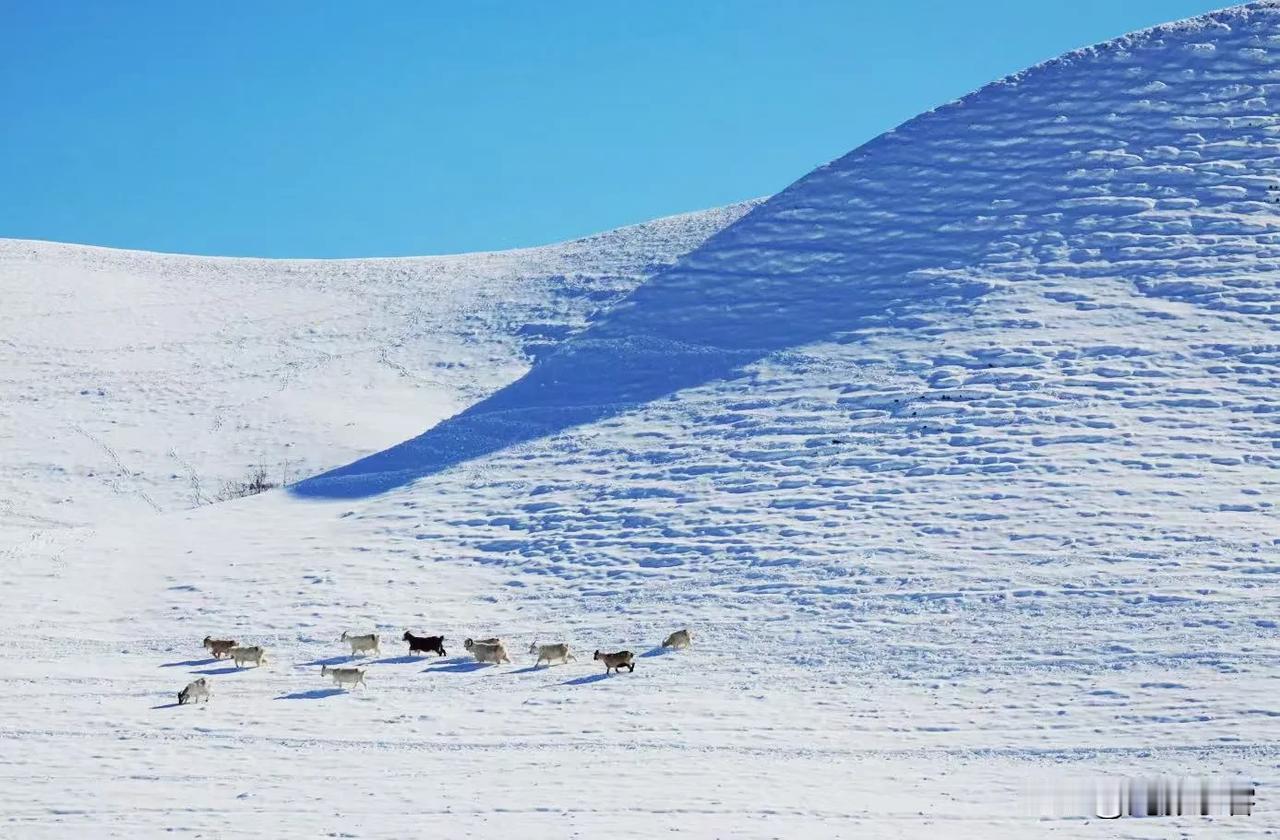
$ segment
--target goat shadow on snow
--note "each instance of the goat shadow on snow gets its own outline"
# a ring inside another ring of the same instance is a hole
[[[454,660],[447,660],[445,664],[432,667],[425,668],[422,673],[466,673],[488,668],[495,667],[492,664],[463,659],[456,659]]]
[[[426,657],[418,657],[411,655],[405,655],[390,657],[374,660],[369,664],[410,664]]]
[[[334,687],[332,688],[324,688],[295,692],[278,696],[273,699],[277,700],[313,700],[326,698],[341,694],[348,693],[343,689]]]
[[[298,663],[298,667],[327,666],[331,666],[338,665],[350,662],[357,658],[352,655],[340,655],[306,662]]]
[[[552,666],[546,666],[533,665],[508,672],[513,675],[540,672]]]
[[[675,652],[675,648],[666,648],[658,646],[638,655],[641,657],[646,658],[659,657],[671,654]]]
[[[239,673],[256,669],[262,666],[256,666],[253,668],[238,668],[234,666],[210,669],[195,671],[193,673],[204,675],[225,675]]]
[[[598,673],[572,679],[561,683],[561,685],[570,686],[586,685],[602,681],[613,675],[602,673]]]
[[[214,664],[220,660],[211,657],[205,659],[180,661],[161,664],[159,667],[163,668],[178,667],[193,667]]]

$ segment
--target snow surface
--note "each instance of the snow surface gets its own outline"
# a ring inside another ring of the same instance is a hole
[[[537,355],[586,324],[592,316],[754,206],[750,203],[672,217],[556,246],[444,257],[315,261],[205,258],[0,239],[0,388],[7,397],[0,419],[0,448],[12,455],[0,462],[0,532],[84,525],[145,512],[180,510],[215,499],[222,487],[263,466],[273,482],[290,481],[396,443],[520,377]]]
[[[666,265],[742,209],[638,242],[617,268],[612,247],[576,251],[601,302],[563,301],[551,254],[445,258],[431,282],[377,263],[236,263],[15,243],[5,245],[5,352],[21,359],[13,385],[45,405],[5,417],[7,521],[29,530],[6,554],[4,622],[0,817],[13,835],[410,836],[994,837],[1275,833],[1280,775],[1275,508],[1280,442],[1280,204],[1280,3],[1264,2],[1130,36],[1044,64],[925,114],[805,177],[641,284],[644,267]],[[1129,821],[1036,820],[1022,813],[1026,780],[1108,774],[1240,775],[1260,784],[1255,816]],[[161,451],[195,432],[192,448],[222,476],[287,440],[319,474],[286,490],[184,512],[182,476]],[[146,481],[93,490],[83,454],[50,452],[92,399],[135,436],[127,458],[147,463]],[[320,664],[345,662],[341,631],[383,634],[365,689],[340,693],[319,676]],[[197,641],[212,632],[267,646],[269,665],[241,672],[205,659]],[[306,378],[293,401],[251,403],[218,391],[230,376],[265,392],[280,386],[287,360]],[[509,640],[514,666],[469,664],[459,640],[496,633]],[[403,629],[446,634],[449,657],[410,660],[396,641]],[[144,307],[122,308],[139,289],[165,288],[175,315],[152,336]],[[626,646],[640,654],[635,673],[606,677],[589,652]],[[571,642],[579,662],[533,670],[533,640]],[[243,437],[208,436],[213,414],[230,403],[249,421]],[[210,704],[175,708],[171,698],[195,674],[210,676]],[[162,517],[118,502],[139,486],[155,499],[173,471]],[[81,325],[114,297],[114,337]],[[694,649],[664,654],[655,644],[687,624]],[[397,291],[367,295],[366,270]],[[417,376],[404,386],[380,352]],[[548,324],[529,351],[526,324]]]

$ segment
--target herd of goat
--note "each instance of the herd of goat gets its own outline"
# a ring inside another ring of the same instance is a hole
[[[260,646],[243,646],[231,639],[216,639],[207,636],[202,644],[215,659],[230,658],[238,669],[249,663],[260,666],[266,662],[266,651]],[[498,636],[479,640],[466,639],[463,647],[480,663],[499,664],[511,662],[503,642]],[[577,660],[566,643],[539,645],[536,641],[530,645],[529,653],[537,655],[535,668],[545,662],[549,665],[558,662],[564,664]],[[326,664],[321,666],[321,676],[330,676],[339,688],[366,686],[364,679],[367,669],[355,667],[330,667]],[[439,657],[446,656],[443,636],[418,636],[406,630],[401,639],[408,643],[410,654],[434,653]],[[370,654],[381,655],[378,634],[352,635],[344,631],[339,640],[350,645],[352,656]],[[593,660],[605,663],[606,674],[627,668],[629,673],[635,670],[634,654],[627,650],[610,653],[595,650]],[[204,699],[207,703],[211,695],[207,679],[200,678],[187,685],[178,695],[178,704],[182,705]],[[692,639],[688,628],[671,633],[662,644],[662,648],[690,648]]]

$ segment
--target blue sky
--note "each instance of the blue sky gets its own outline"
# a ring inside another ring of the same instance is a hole
[[[446,253],[548,243],[663,215],[775,192],[814,168],[920,112],[1035,62],[1127,31],[1220,7],[1214,0],[796,0],[648,0],[642,3],[560,2],[227,2],[0,2],[0,235],[202,254],[329,257]]]

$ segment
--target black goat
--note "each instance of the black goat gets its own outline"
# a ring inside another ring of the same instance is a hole
[[[417,636],[406,630],[402,638],[409,643],[410,653],[427,652],[433,652],[442,657],[447,655],[443,645],[444,636],[431,636],[421,637]]]

